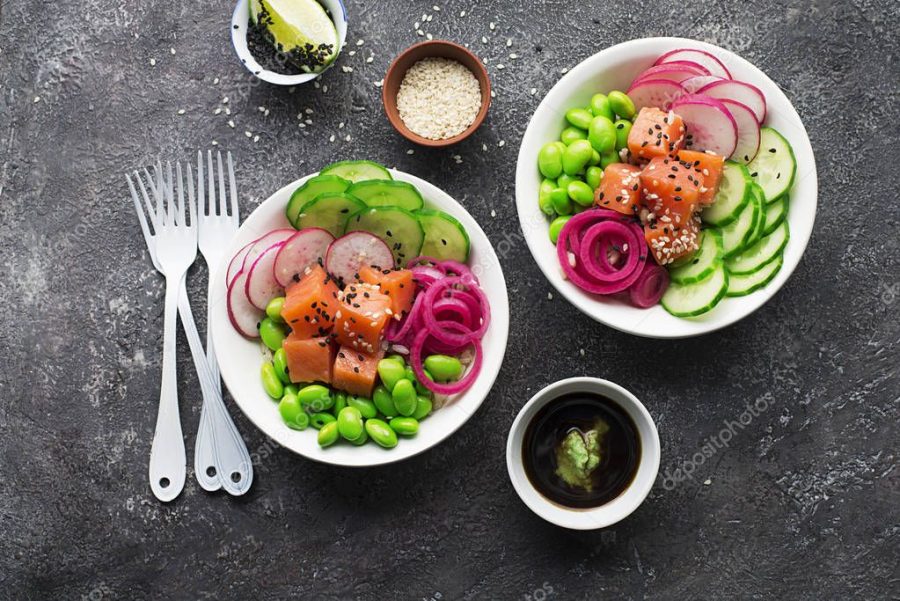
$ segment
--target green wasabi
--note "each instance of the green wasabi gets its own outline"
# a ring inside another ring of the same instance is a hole
[[[591,475],[601,462],[604,435],[609,431],[609,425],[604,421],[599,419],[594,422],[593,427],[585,432],[577,428],[570,429],[555,451],[557,467],[555,473],[569,485],[590,492],[593,486]]]

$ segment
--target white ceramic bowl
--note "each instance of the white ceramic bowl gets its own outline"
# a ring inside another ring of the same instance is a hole
[[[284,424],[277,409],[277,403],[268,397],[261,387],[259,372],[266,353],[260,342],[246,339],[231,326],[227,313],[226,302],[225,274],[230,257],[246,244],[272,229],[290,227],[285,217],[285,208],[292,192],[313,174],[285,186],[261,204],[244,222],[232,242],[230,251],[215,274],[209,311],[215,350],[224,382],[238,405],[248,418],[268,436],[283,446],[310,459],[335,465],[361,467],[391,463],[416,455],[438,444],[465,423],[478,409],[490,390],[499,372],[506,349],[509,324],[509,308],[505,281],[499,260],[485,233],[470,214],[448,194],[424,180],[402,172],[390,170],[395,179],[412,183],[422,193],[427,205],[449,213],[461,222],[470,236],[470,265],[480,281],[491,307],[492,321],[482,341],[484,356],[482,371],[470,388],[422,421],[418,434],[410,439],[403,438],[395,449],[383,449],[373,443],[358,447],[347,444],[339,444],[323,449],[318,446],[315,430],[293,431]]]
[[[322,5],[330,13],[338,35],[338,54],[329,66],[317,73],[307,73],[291,75],[276,72],[263,68],[254,57],[247,45],[247,38],[249,18],[249,0],[238,0],[232,17],[231,34],[234,48],[238,56],[246,68],[256,77],[264,81],[277,85],[290,86],[302,84],[315,79],[334,65],[337,61],[346,41],[348,23],[346,10],[342,0],[319,0]]]
[[[739,56],[713,45],[681,38],[647,38],[618,44],[593,55],[576,66],[553,87],[536,110],[526,131],[519,152],[516,177],[516,200],[520,223],[530,250],[547,279],[567,300],[593,319],[624,332],[654,338],[680,338],[701,335],[735,323],[765,304],[784,284],[797,266],[807,246],[815,218],[817,198],[817,180],[814,156],[805,128],[791,103],[778,86],[759,69]],[[713,310],[702,316],[688,319],[671,316],[660,305],[647,309],[639,309],[620,301],[587,294],[562,276],[555,249],[548,236],[548,221],[538,207],[538,188],[541,178],[537,165],[537,156],[542,144],[556,139],[566,125],[564,114],[569,108],[587,105],[592,94],[618,89],[625,90],[633,78],[666,51],[682,47],[697,48],[711,52],[725,64],[735,79],[747,81],[761,89],[768,100],[768,114],[766,123],[783,134],[792,145],[798,165],[789,211],[790,239],[785,250],[783,267],[773,280],[762,289],[743,297],[723,299]]]
[[[520,411],[513,423],[508,437],[506,456],[509,476],[518,495],[533,512],[549,522],[569,529],[589,530],[607,527],[620,521],[632,513],[644,500],[649,493],[657,476],[660,460],[660,444],[657,429],[647,410],[637,398],[621,386],[603,379],[584,377],[577,377],[558,381],[546,387],[533,396]],[[615,402],[628,413],[637,427],[641,445],[641,456],[637,472],[630,486],[615,499],[599,507],[582,509],[566,507],[549,500],[536,490],[528,478],[523,465],[522,446],[525,432],[532,419],[541,408],[560,397],[573,392],[582,392],[604,396]]]

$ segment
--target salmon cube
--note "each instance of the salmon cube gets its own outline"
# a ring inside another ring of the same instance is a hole
[[[314,382],[331,383],[336,347],[329,336],[306,338],[299,336],[296,332],[292,332],[283,342],[283,348],[285,352],[288,375],[293,383],[305,383]]]
[[[656,157],[645,166],[640,175],[643,203],[655,217],[670,216],[679,223],[688,221],[698,206],[699,190],[703,181],[694,172],[675,159],[664,157]]]
[[[391,308],[391,299],[379,291],[378,287],[367,284],[348,285],[342,293],[342,301],[335,315],[334,332],[336,339],[340,344],[365,353],[374,353],[380,346],[382,334],[390,318]]]
[[[695,252],[699,247],[699,234],[700,230],[699,219],[694,216],[683,223],[676,223],[668,216],[664,216],[650,222],[644,226],[645,239],[651,254],[659,265],[667,265],[680,258]]]
[[[365,353],[348,346],[340,346],[334,363],[332,385],[337,389],[342,390],[350,394],[367,398],[371,398],[377,376],[377,365],[384,355],[384,351],[379,348],[375,353]]]
[[[339,304],[338,297],[339,289],[333,280],[320,265],[312,267],[299,281],[287,287],[284,305],[281,313],[282,317],[299,337],[306,338],[324,336],[330,332],[334,323],[334,316]]]
[[[640,159],[649,159],[674,155],[684,145],[685,129],[683,120],[672,111],[666,112],[654,107],[644,107],[640,111],[631,129],[627,140],[627,144],[632,157]]]
[[[712,204],[718,189],[724,166],[724,157],[711,152],[703,152],[681,149],[677,155],[677,159],[683,163],[686,168],[693,170],[695,178],[700,178],[702,182],[699,195],[699,204],[704,205]]]
[[[364,266],[359,271],[360,280],[365,283],[378,286],[380,291],[391,299],[391,313],[398,318],[411,309],[416,291],[416,285],[411,271],[406,269],[386,270],[379,270],[372,267]]]
[[[614,163],[609,165],[604,169],[599,188],[595,191],[595,204],[602,208],[611,209],[629,215],[638,214],[640,207],[640,180],[641,168],[632,165],[623,163]]]

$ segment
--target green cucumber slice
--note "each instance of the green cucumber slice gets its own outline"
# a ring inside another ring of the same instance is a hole
[[[705,229],[700,233],[699,250],[686,262],[677,264],[677,266],[670,268],[669,273],[671,281],[680,284],[691,284],[706,279],[722,261],[723,245],[721,232],[716,229]]]
[[[744,206],[750,202],[750,185],[752,181],[747,167],[732,161],[725,161],[721,180],[713,204],[704,209],[701,215],[703,222],[712,225],[721,227],[735,221]]]
[[[318,227],[326,230],[336,237],[341,236],[351,215],[365,209],[366,205],[358,199],[347,193],[327,193],[318,196],[303,206],[300,211],[294,224],[297,229],[302,229],[310,227]]]
[[[726,295],[730,297],[735,297],[747,295],[767,285],[777,274],[780,270],[783,264],[783,255],[779,254],[775,260],[769,262],[756,272],[744,275],[736,274],[730,276],[728,288]]]
[[[397,207],[371,207],[358,212],[350,217],[346,225],[345,232],[358,231],[363,231],[371,233],[377,236],[387,243],[393,253],[396,266],[405,266],[409,260],[419,255],[425,238],[425,232],[415,215],[404,209]]]
[[[355,161],[341,161],[330,164],[325,167],[320,171],[320,175],[326,174],[339,176],[354,183],[367,180],[391,180],[393,179],[389,171],[383,166],[375,162],[364,160],[359,160]]]
[[[733,256],[748,246],[755,233],[762,216],[761,206],[752,191],[750,197],[751,201],[747,203],[738,215],[736,220],[720,228],[722,233],[724,257],[728,258]]]
[[[766,204],[764,194],[760,186],[755,183],[751,185],[752,200],[757,204],[758,210],[758,217],[756,222],[756,226],[747,244],[748,246],[758,241],[765,235],[764,230],[765,226]]]
[[[367,206],[396,206],[411,211],[421,209],[424,205],[423,199],[416,187],[404,181],[382,180],[367,180],[352,184],[347,191],[366,203]]]
[[[796,172],[796,161],[792,148],[785,138],[775,130],[769,127],[763,127],[760,131],[760,148],[758,154],[747,166],[752,177],[762,188],[767,202],[773,202],[791,189]]]
[[[293,193],[287,205],[286,211],[286,215],[289,222],[299,229],[299,227],[296,222],[298,216],[305,205],[318,196],[327,193],[341,193],[346,191],[350,187],[351,182],[335,175],[319,175],[309,179]]]
[[[726,260],[725,264],[730,274],[749,274],[754,273],[779,256],[789,240],[789,230],[787,222],[783,221],[773,232],[731,258]]]
[[[701,315],[713,309],[725,295],[728,288],[728,274],[721,263],[718,263],[710,274],[703,280],[690,284],[671,283],[661,298],[661,305],[671,314],[678,317],[691,317]]]
[[[785,219],[787,215],[789,206],[789,196],[785,195],[766,205],[765,220],[763,235],[767,235],[774,231]]]
[[[464,263],[469,259],[470,242],[467,232],[460,222],[453,217],[441,211],[429,209],[419,209],[415,214],[425,232],[425,238],[419,254],[442,260],[452,260]]]

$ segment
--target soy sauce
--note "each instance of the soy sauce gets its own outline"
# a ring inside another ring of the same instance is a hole
[[[612,501],[628,488],[635,476],[641,458],[641,443],[636,425],[626,411],[608,397],[586,393],[573,393],[558,398],[548,403],[534,416],[526,429],[523,442],[523,462],[526,474],[533,486],[544,496],[555,503],[572,508],[593,508]],[[596,428],[599,421],[609,427],[599,438],[600,462],[588,475],[590,489],[570,484],[558,474],[557,450],[573,429],[582,435]]]

